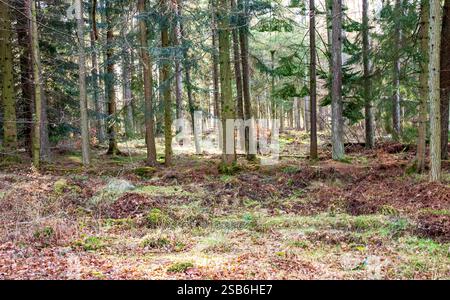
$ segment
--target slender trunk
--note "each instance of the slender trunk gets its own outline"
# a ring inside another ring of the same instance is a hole
[[[16,106],[14,88],[12,47],[11,49],[12,36],[9,1],[8,0],[4,2],[0,2],[0,68],[2,75],[2,93],[3,115],[3,146],[8,155],[15,156],[17,149],[17,138],[16,115]]]
[[[34,108],[34,95],[32,81],[32,72],[31,49],[29,27],[29,21],[27,17],[26,3],[24,0],[20,0],[18,3],[18,8],[16,12],[17,24],[16,28],[18,40],[18,45],[20,49],[20,65],[21,91],[22,101],[18,102],[21,114],[26,121],[24,125],[25,145],[30,155],[32,155],[33,127],[32,125]]]
[[[443,20],[441,39],[442,44],[441,47],[441,72],[440,76],[441,98],[441,139],[442,143],[441,150],[442,159],[448,159],[448,151],[449,129],[449,111],[450,89],[450,0],[446,0],[444,5]]]
[[[165,165],[169,167],[172,163],[172,157],[173,153],[172,148],[172,107],[171,94],[170,63],[171,58],[166,53],[164,57],[162,57],[162,80],[161,85],[163,90],[164,114],[164,122],[165,144]],[[170,47],[169,40],[169,16],[168,15],[162,20],[161,29],[161,47],[166,49]],[[169,6],[167,2],[169,0],[162,0],[160,4],[163,12],[169,15]]]
[[[106,16],[107,36],[106,63],[107,70],[106,79],[108,103],[108,123],[107,130],[109,141],[109,147],[107,153],[111,155],[116,155],[120,153],[117,145],[116,128],[116,92],[114,86],[115,82],[114,41],[114,34],[112,10],[112,3],[107,1],[106,6],[105,12]]]
[[[430,146],[431,168],[430,181],[440,181],[441,177],[441,126],[440,103],[440,62],[441,40],[442,21],[441,0],[430,0],[430,30],[429,51],[430,55],[429,66],[429,90],[430,112],[430,127],[431,135]]]
[[[310,157],[313,161],[318,158],[317,131],[317,92],[316,69],[316,32],[315,9],[315,0],[310,0],[309,4],[310,4],[310,64],[310,91],[311,107],[310,114],[311,124],[310,147]]]
[[[248,160],[254,160],[256,156],[255,149],[251,149],[251,139],[253,139],[254,131],[254,123],[252,109],[252,105],[250,91],[250,75],[249,56],[248,27],[249,21],[248,4],[247,0],[238,0],[238,7],[243,16],[239,18],[239,35],[241,52],[242,74],[244,109],[244,115],[245,121],[249,124],[245,128],[245,148]]]
[[[213,50],[212,51],[213,71],[214,105],[214,112],[216,118],[220,118],[220,113],[221,109],[220,102],[220,98],[219,75],[219,57],[217,53],[218,48],[217,41],[218,37],[217,36],[217,23],[215,13],[216,15],[216,11],[215,5],[217,0],[211,0],[212,5],[213,9],[212,24],[212,46]]]
[[[373,149],[375,144],[374,123],[374,117],[372,99],[371,71],[370,58],[370,53],[369,28],[369,4],[368,0],[363,0],[362,7],[362,18],[363,22],[362,27],[363,49],[364,86],[365,118],[365,132],[366,148]]]
[[[240,52],[238,28],[239,24],[237,21],[237,26],[232,29],[233,51],[235,76],[237,96],[236,99],[236,118],[243,120],[244,118],[243,98],[242,81],[241,61]],[[238,13],[236,13],[236,0],[231,0],[231,7],[236,18],[239,18]]]
[[[421,18],[420,39],[422,54],[420,80],[420,88],[419,92],[420,94],[419,117],[418,139],[417,144],[417,162],[416,166],[417,172],[421,173],[425,171],[426,147],[427,119],[427,99],[429,91],[428,88],[428,63],[429,59],[428,55],[429,29],[429,15],[430,13],[429,0],[421,0]]]
[[[332,33],[332,64],[333,68],[332,93],[332,155],[334,160],[339,160],[343,159],[345,154],[344,150],[343,135],[343,118],[342,89],[342,0],[333,0],[333,10]]]
[[[393,87],[394,91],[392,101],[392,109],[393,131],[393,136],[395,140],[399,140],[401,132],[401,110],[400,81],[400,73],[401,69],[400,60],[400,51],[401,29],[401,24],[400,20],[402,7],[401,6],[401,0],[396,0],[395,4],[395,8],[394,12],[395,16],[394,46],[393,73]]]
[[[87,104],[86,76],[85,54],[84,29],[83,6],[81,0],[76,0],[75,4],[76,6],[77,31],[79,51],[78,55],[79,73],[79,94],[80,116],[80,121],[82,144],[82,157],[83,165],[87,167],[90,163],[89,142],[88,109]]]
[[[31,44],[34,87],[34,94],[35,106],[33,118],[34,122],[34,128],[33,151],[32,155],[33,159],[33,164],[35,168],[39,168],[42,156],[41,152],[43,133],[43,126],[47,126],[43,121],[42,110],[43,112],[43,91],[41,81],[41,71],[40,73],[41,66],[37,27],[36,14],[36,7],[35,0],[29,0],[27,9],[30,21],[30,34]]]
[[[148,47],[148,28],[145,19],[140,18],[139,23],[140,53],[143,69],[145,108],[145,123],[146,133],[147,159],[146,163],[149,165],[156,165],[156,149],[154,133],[154,124],[153,101],[153,88],[152,64]],[[138,11],[142,16],[146,11],[146,0],[138,0]]]
[[[234,133],[227,130],[227,120],[234,120],[235,114],[235,106],[232,97],[231,69],[230,54],[230,25],[228,17],[229,9],[229,4],[228,0],[218,0],[218,24],[219,46],[220,81],[222,105],[222,117],[223,139],[223,154],[222,161],[225,166],[233,164],[236,160],[234,153]]]
[[[242,121],[244,120],[243,94],[242,80],[241,61],[239,39],[239,21],[236,22],[235,26],[232,30],[233,53],[234,69],[235,73],[236,89],[236,118]],[[239,142],[240,142],[238,146],[240,150],[245,150],[245,132],[243,132],[244,124],[242,124],[242,128],[238,129],[239,137]],[[235,19],[239,20],[239,12],[237,12],[236,2],[235,0],[231,0],[231,6],[232,12],[235,17]]]
[[[103,93],[99,92],[100,87],[99,80],[99,67],[98,62],[96,42],[97,38],[95,32],[96,26],[96,22],[94,14],[96,13],[96,1],[94,1],[91,8],[91,15],[90,20],[92,24],[91,25],[93,29],[90,33],[91,53],[91,61],[92,65],[91,74],[91,80],[93,92],[93,97],[94,105],[95,109],[97,138],[100,143],[104,143],[105,139],[104,104],[105,101]]]
[[[122,94],[124,105],[124,115],[125,131],[127,138],[131,138],[134,136],[132,103],[133,97],[132,98],[131,81],[131,50],[127,42],[124,42],[122,50],[122,81],[123,85],[122,88]],[[126,16],[123,23],[123,30],[122,34],[126,40],[128,33],[128,21]]]
[[[178,54],[175,58],[175,77],[176,83],[175,88],[176,110],[176,119],[183,119],[183,108],[182,89],[183,91],[182,78],[181,58]],[[180,9],[179,5],[178,0],[171,0],[172,8],[176,17],[175,24],[173,32],[173,36],[174,46],[175,47],[179,48],[181,44],[181,18]]]
[[[105,141],[105,124],[103,116],[104,116],[104,94],[99,92],[100,87],[99,84],[99,70],[97,54],[96,44],[94,35],[93,30],[90,35],[91,39],[91,59],[92,67],[91,74],[92,80],[93,98],[95,109],[97,138],[100,144]]]

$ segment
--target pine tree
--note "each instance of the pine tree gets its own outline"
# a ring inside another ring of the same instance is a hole
[[[80,121],[82,144],[82,159],[84,167],[90,165],[90,153],[89,146],[90,140],[89,136],[88,113],[87,100],[86,77],[85,52],[84,27],[83,5],[81,0],[76,0],[75,4],[76,8],[77,31],[79,52],[78,53],[79,75],[79,92],[80,114],[81,116]]]
[[[332,13],[333,17],[332,22],[332,70],[333,74],[332,85],[332,155],[334,160],[342,160],[345,154],[344,150],[343,135],[343,119],[342,112],[343,114],[342,93],[342,0],[333,0],[333,6]]]
[[[12,50],[11,45],[12,41],[11,28],[11,23],[9,1],[0,1],[0,70],[2,74],[2,86],[3,122],[3,146],[7,155],[11,155],[14,156],[17,149],[17,139],[16,116],[16,106],[14,90],[13,61]]]
[[[430,30],[429,51],[430,55],[429,66],[429,77],[428,81],[429,89],[430,113],[430,123],[431,139],[430,141],[431,171],[430,177],[431,181],[440,181],[441,177],[441,129],[440,100],[440,60],[441,42],[442,20],[442,15],[441,0],[430,0]]]

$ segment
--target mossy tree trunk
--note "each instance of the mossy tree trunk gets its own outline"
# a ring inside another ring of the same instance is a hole
[[[0,2],[0,69],[2,73],[2,93],[3,115],[3,146],[4,150],[8,156],[15,156],[17,149],[17,138],[16,115],[16,106],[14,90],[13,63],[12,48],[11,49],[12,35],[9,1]]]
[[[219,46],[220,83],[221,90],[222,120],[223,135],[222,139],[223,143],[223,149],[222,161],[223,165],[227,167],[236,162],[236,157],[232,148],[234,145],[234,133],[228,132],[227,125],[228,120],[234,120],[235,116],[235,107],[232,95],[232,92],[230,52],[231,45],[230,40],[230,24],[228,16],[230,9],[229,0],[218,0],[217,13],[218,24]]]

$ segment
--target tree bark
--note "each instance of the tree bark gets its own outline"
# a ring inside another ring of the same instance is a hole
[[[82,159],[84,167],[89,166],[90,162],[90,153],[89,146],[90,140],[89,136],[88,113],[87,99],[86,78],[85,52],[84,31],[83,5],[81,0],[76,0],[75,4],[76,6],[77,31],[79,51],[78,55],[79,73],[79,94],[80,116],[81,137],[82,141]]]
[[[373,149],[375,145],[374,116],[372,98],[371,70],[370,54],[371,50],[370,48],[369,31],[369,0],[363,0],[362,7],[362,18],[363,22],[362,26],[363,48],[364,89],[365,115],[365,132],[366,148]]]
[[[156,149],[154,133],[154,123],[153,100],[153,87],[152,64],[148,47],[148,28],[145,19],[141,18],[139,22],[140,53],[143,69],[145,108],[145,121],[147,154],[147,165],[154,166],[156,163]],[[146,11],[146,0],[138,0],[138,11],[142,16]]]
[[[441,48],[441,72],[440,76],[441,98],[441,145],[441,155],[444,160],[448,159],[448,150],[449,128],[449,111],[450,89],[450,0],[446,0],[444,6],[443,17],[443,21],[441,39],[442,43]]]
[[[231,71],[230,52],[230,25],[228,17],[229,11],[229,4],[228,0],[218,0],[218,24],[219,46],[220,81],[222,105],[222,117],[223,139],[223,149],[222,162],[224,166],[229,166],[235,162],[236,158],[233,152],[231,143],[234,144],[234,133],[227,132],[227,120],[234,120],[235,116],[235,106],[232,97]],[[233,139],[227,138],[228,134]]]
[[[26,121],[24,125],[25,145],[31,157],[32,154],[33,128],[34,96],[33,86],[31,52],[31,42],[29,28],[29,22],[27,12],[26,4],[25,0],[19,0],[17,3],[16,17],[17,21],[16,29],[17,33],[18,44],[20,51],[20,66],[21,88],[21,93],[22,99],[18,104],[20,112],[18,116],[22,115]]]
[[[171,94],[170,63],[170,58],[166,53],[164,57],[162,57],[162,80],[161,84],[163,92],[164,112],[164,123],[165,145],[165,165],[169,167],[172,163],[172,157],[173,153],[172,148],[172,107]],[[161,47],[166,50],[170,47],[169,36],[169,26],[170,28],[169,19],[170,19],[168,15],[166,15],[161,24]],[[162,0],[160,3],[162,12],[169,15],[169,6],[167,0]]]
[[[310,157],[313,161],[318,158],[317,131],[317,92],[316,69],[316,36],[315,5],[315,0],[310,0],[309,4],[310,6],[310,29],[309,27],[310,35],[310,92],[311,106],[310,115],[311,123],[310,146]]]
[[[430,180],[433,181],[440,181],[441,177],[441,126],[440,103],[440,60],[441,42],[442,20],[441,0],[430,0],[430,30],[429,51],[430,55],[429,66],[429,78],[428,82],[429,86],[430,116],[430,129],[431,133],[430,148],[431,169]]]
[[[427,123],[428,119],[427,114],[427,107],[428,103],[427,99],[429,91],[428,88],[428,75],[429,71],[428,67],[429,59],[428,51],[429,35],[429,19],[430,13],[429,0],[421,0],[421,18],[420,39],[420,43],[422,52],[421,67],[421,71],[419,80],[420,84],[420,88],[419,123],[418,133],[416,167],[417,172],[421,173],[425,171],[426,147],[426,143]]]
[[[218,48],[217,41],[218,37],[217,36],[217,29],[216,10],[215,5],[217,0],[211,0],[212,7],[213,11],[212,20],[212,48],[213,74],[213,79],[214,109],[215,117],[220,118],[221,107],[220,103],[219,70],[219,57],[217,53]]]
[[[114,34],[112,8],[112,3],[106,0],[106,7],[105,11],[106,17],[107,35],[106,66],[107,70],[106,79],[108,103],[108,123],[107,130],[109,142],[109,146],[107,154],[112,155],[116,155],[120,153],[117,145],[116,126],[116,120],[115,120],[117,111],[116,106],[116,93],[114,85],[115,81],[114,42]]]
[[[244,115],[245,121],[250,125],[245,127],[245,148],[248,160],[253,160],[256,158],[256,154],[250,152],[255,152],[255,149],[251,149],[251,140],[254,135],[254,122],[253,117],[251,97],[250,90],[250,75],[249,58],[248,25],[250,21],[249,19],[248,4],[247,0],[238,0],[238,7],[243,16],[239,18],[239,34],[241,55],[242,71],[243,94],[244,106]]]
[[[344,150],[343,135],[344,131],[343,124],[342,82],[342,0],[333,0],[333,9],[332,32],[332,64],[333,68],[332,93],[332,155],[334,160],[342,160],[345,154]]]
[[[124,115],[125,131],[127,138],[131,138],[134,136],[134,132],[133,111],[132,106],[133,96],[131,88],[131,79],[132,81],[131,72],[131,62],[131,50],[127,42],[125,42],[122,47],[122,85],[122,94],[124,105]],[[129,32],[127,23],[128,21],[127,17],[124,18],[122,35],[126,38]]]
[[[392,109],[393,131],[393,136],[394,140],[399,140],[401,132],[401,112],[400,79],[400,73],[401,69],[400,60],[400,51],[401,29],[401,25],[400,20],[402,13],[401,0],[395,0],[394,16],[395,20],[394,40],[394,44],[393,75],[393,87],[394,91],[392,101]]]
[[[16,105],[14,89],[13,62],[11,43],[12,43],[11,24],[9,1],[7,0],[4,2],[0,2],[0,69],[2,73],[2,93],[3,115],[3,146],[8,156],[15,156],[17,151],[17,138],[16,115]]]

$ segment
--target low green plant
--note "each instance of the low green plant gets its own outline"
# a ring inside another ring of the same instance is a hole
[[[194,266],[195,265],[191,262],[177,262],[168,267],[167,271],[171,273],[181,273],[186,272],[189,268],[193,268]]]

